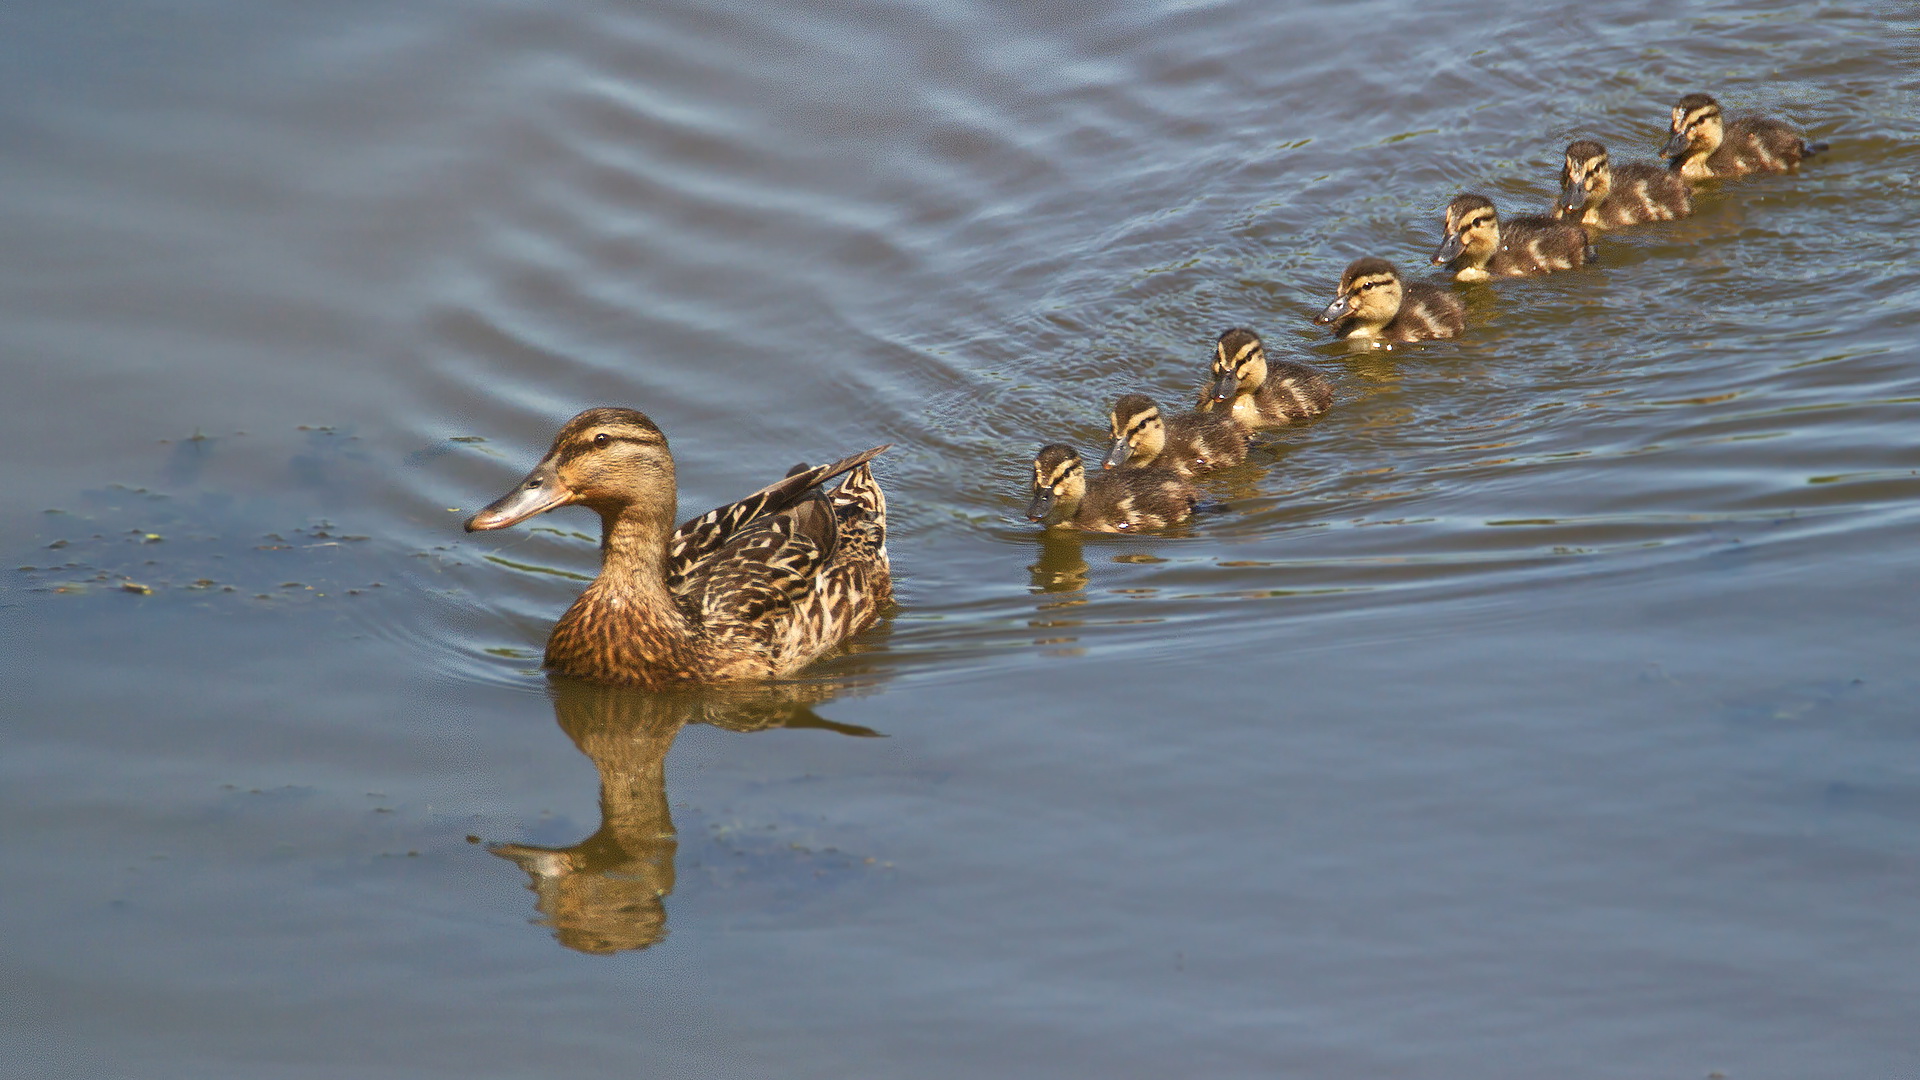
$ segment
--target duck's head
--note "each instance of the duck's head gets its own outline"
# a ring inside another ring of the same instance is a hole
[[[1029,520],[1040,522],[1071,517],[1085,495],[1086,479],[1083,461],[1077,450],[1064,444],[1049,444],[1040,448],[1033,463],[1032,497],[1026,513]]]
[[[1383,325],[1392,320],[1399,310],[1403,291],[1400,277],[1388,261],[1376,258],[1361,258],[1350,263],[1343,274],[1335,298],[1314,321],[1323,324],[1330,324],[1349,317],[1365,325]]]
[[[590,506],[610,521],[638,507],[653,516],[664,516],[670,529],[675,508],[676,492],[674,465],[665,436],[646,415],[631,409],[604,407],[583,411],[564,424],[544,458],[512,489],[465,522],[468,532],[505,528],[545,511],[576,504]]]
[[[1166,438],[1164,419],[1156,403],[1145,395],[1129,394],[1117,399],[1110,413],[1111,444],[1103,463],[1103,469],[1113,469],[1132,462],[1139,467],[1149,466],[1164,450]]]
[[[1716,100],[1709,95],[1696,93],[1685,96],[1673,107],[1670,122],[1671,137],[1662,149],[1662,156],[1670,158],[1711,154],[1719,147],[1724,137],[1722,111]]]
[[[1206,401],[1216,404],[1228,402],[1241,393],[1251,393],[1258,390],[1267,377],[1268,368],[1261,340],[1255,332],[1245,328],[1232,328],[1219,335],[1211,365],[1211,389]]]
[[[1578,214],[1587,204],[1604,201],[1610,192],[1610,170],[1607,152],[1601,144],[1586,139],[1569,144],[1566,148],[1563,169],[1560,180],[1562,193],[1556,210],[1565,214]]]
[[[1474,264],[1483,264],[1498,249],[1500,235],[1497,214],[1491,200],[1477,194],[1461,194],[1447,206],[1443,219],[1444,238],[1430,260],[1436,265],[1444,265],[1464,255]]]

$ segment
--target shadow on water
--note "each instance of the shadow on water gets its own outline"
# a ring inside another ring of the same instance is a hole
[[[486,849],[526,870],[538,913],[563,947],[599,955],[648,948],[666,937],[665,899],[674,889],[678,836],[671,816],[666,785],[666,757],[681,731],[690,724],[706,724],[741,733],[781,728],[812,728],[857,737],[877,737],[880,732],[819,717],[812,709],[846,691],[845,683],[792,683],[665,693],[606,686],[556,677],[550,682],[550,695],[559,727],[593,763],[599,776],[601,825],[594,833],[575,844],[553,847],[505,842],[490,843]]]

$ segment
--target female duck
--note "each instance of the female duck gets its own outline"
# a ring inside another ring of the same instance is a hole
[[[1652,164],[1632,162],[1611,168],[1606,149],[1597,142],[1582,139],[1567,146],[1560,181],[1562,194],[1554,212],[1559,218],[1575,221],[1591,229],[1609,229],[1651,221],[1677,219],[1693,213],[1691,186],[1678,173]]]
[[[1126,532],[1167,526],[1189,518],[1199,497],[1187,479],[1170,468],[1130,469],[1087,475],[1079,452],[1064,444],[1050,444],[1040,448],[1033,465],[1032,497],[1026,517],[1053,527],[1105,532]]]
[[[673,528],[677,496],[673,460],[664,435],[644,414],[628,409],[595,407],[567,421],[543,460],[515,488],[465,523],[469,531],[504,528],[551,509],[580,503],[598,512],[602,520],[601,573],[555,624],[544,661],[556,673],[605,682],[651,686],[775,677],[792,673],[872,621],[890,596],[884,496],[866,465],[884,445],[817,468],[796,467],[783,481]],[[844,473],[847,479],[829,493],[819,485]]]
[[[1587,231],[1579,226],[1536,215],[1518,216],[1502,225],[1492,202],[1479,194],[1461,194],[1448,205],[1443,218],[1444,239],[1430,260],[1435,265],[1446,265],[1458,282],[1485,281],[1492,277],[1520,277],[1578,268],[1588,260],[1592,251]]]
[[[1104,470],[1125,467],[1128,471],[1153,468],[1168,468],[1184,476],[1243,463],[1246,459],[1249,441],[1247,433],[1227,413],[1195,411],[1165,416],[1153,400],[1142,394],[1127,394],[1116,400],[1110,414],[1111,446],[1103,462]]]
[[[1331,325],[1336,338],[1372,340],[1384,344],[1454,337],[1465,327],[1465,304],[1449,290],[1424,282],[1403,282],[1389,261],[1376,258],[1361,258],[1349,264],[1342,276],[1335,298],[1313,322]]]
[[[1726,124],[1719,104],[1709,95],[1695,93],[1683,97],[1672,109],[1670,128],[1672,134],[1661,154],[1669,159],[1671,169],[1691,181],[1734,177],[1755,173],[1777,173],[1793,171],[1804,158],[1825,148],[1825,144],[1810,144],[1783,121],[1761,118],[1742,118]]]
[[[1226,413],[1240,426],[1249,431],[1286,425],[1323,414],[1333,403],[1332,385],[1322,373],[1307,365],[1291,361],[1270,362],[1265,356],[1262,341],[1251,329],[1232,328],[1219,335],[1211,367],[1208,388],[1202,393],[1200,407],[1204,411],[1227,403]]]

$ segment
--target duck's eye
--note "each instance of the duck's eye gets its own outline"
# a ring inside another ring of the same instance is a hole
[[[611,439],[607,433],[603,432],[595,435],[593,439],[593,445],[596,447],[604,447],[610,443]]]

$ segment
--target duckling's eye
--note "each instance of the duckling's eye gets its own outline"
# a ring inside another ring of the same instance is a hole
[[[595,435],[593,439],[593,445],[596,447],[604,447],[610,443],[611,439],[607,433],[602,432]]]

